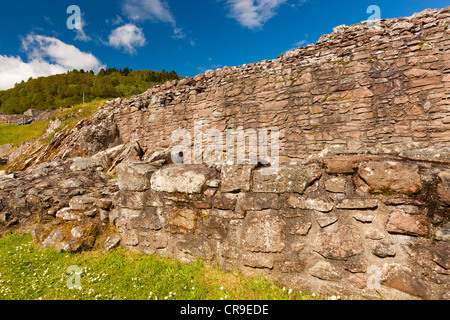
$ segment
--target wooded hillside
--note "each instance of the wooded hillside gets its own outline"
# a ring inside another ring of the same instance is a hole
[[[121,70],[111,68],[106,70],[102,69],[96,76],[93,71],[75,70],[63,74],[46,77],[42,77],[17,84],[14,88],[0,92],[0,112],[11,114],[20,114],[31,108],[39,110],[55,109],[83,102],[83,92],[85,96],[85,103],[97,98],[104,98],[129,97],[143,92],[153,85],[180,78],[175,71],[168,72],[164,70],[160,72],[147,70],[133,71],[128,68]]]

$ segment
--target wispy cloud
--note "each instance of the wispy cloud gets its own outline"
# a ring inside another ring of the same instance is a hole
[[[84,20],[84,15],[82,12],[82,17],[80,27],[81,28],[75,29],[76,35],[75,40],[87,42],[92,40],[92,38],[86,35],[84,29],[86,25],[85,18]]]
[[[27,54],[27,59],[25,62],[20,56],[12,56],[0,55],[0,90],[12,88],[17,83],[27,79],[58,74],[66,72],[75,69],[93,70],[96,72],[105,67],[94,55],[81,51],[73,45],[67,44],[56,38],[33,34],[29,34],[24,38],[22,38],[22,50]]]
[[[230,17],[234,18],[244,27],[250,29],[258,29],[262,28],[265,23],[269,20],[276,15],[277,11],[281,5],[287,2],[289,0],[226,0],[228,6],[230,11]]]
[[[176,25],[175,19],[173,15],[170,11],[168,3],[160,0],[124,0],[122,4],[122,9],[129,19],[136,21],[140,21],[151,20],[157,22],[164,22],[169,23],[172,25]]]
[[[115,25],[119,25],[124,23],[124,22],[123,18],[119,15],[117,15],[116,18],[111,19],[107,19],[104,21],[108,24],[110,24],[114,26]]]
[[[308,40],[302,39],[304,40],[302,40],[295,42],[293,46],[296,47],[301,47],[307,45],[309,43]]]
[[[178,39],[187,39],[186,32],[182,28],[178,26],[175,18],[173,14],[170,9],[169,5],[167,1],[161,0],[123,0],[122,5],[122,10],[125,16],[129,19],[135,22],[139,22],[150,21],[158,23],[166,23],[170,25],[173,29],[173,38]]]
[[[109,45],[118,49],[121,49],[130,54],[136,54],[136,48],[143,47],[146,43],[146,39],[144,34],[142,30],[133,24],[127,24],[113,30],[109,36],[108,41]]]

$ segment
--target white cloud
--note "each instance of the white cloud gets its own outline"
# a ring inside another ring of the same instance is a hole
[[[243,27],[251,29],[259,29],[269,20],[276,15],[277,9],[283,4],[287,2],[287,0],[226,0],[230,10],[230,16],[238,21]]]
[[[118,49],[122,49],[126,52],[132,54],[136,54],[136,48],[145,46],[146,42],[145,36],[142,30],[133,24],[127,24],[117,28],[113,30],[109,36],[109,45]]]
[[[27,55],[27,61],[24,61],[19,57],[0,55],[0,90],[5,90],[14,87],[15,84],[23,80],[27,80],[31,77],[35,78],[37,77],[53,75],[63,73],[75,69],[93,70],[96,72],[105,67],[97,58],[90,53],[83,52],[74,46],[65,43],[56,38],[31,34],[22,39],[22,47]]]
[[[90,53],[86,53],[81,51],[73,45],[67,44],[56,38],[31,34],[22,40],[22,47],[28,55],[29,59],[34,60],[43,60],[47,59],[52,63],[59,65],[68,70],[79,69],[91,70],[98,71],[101,67],[101,63],[95,56]]]

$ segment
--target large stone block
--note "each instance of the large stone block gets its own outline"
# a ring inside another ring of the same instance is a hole
[[[274,172],[273,168],[268,167],[258,169],[253,172],[253,192],[260,193],[298,193],[302,194],[308,186],[321,177],[322,173],[320,166],[316,164],[305,166],[282,166]]]
[[[391,161],[386,162],[370,161],[358,170],[358,174],[374,191],[406,193],[418,193],[422,188],[422,184],[418,166],[412,164],[411,166]]]
[[[278,194],[270,194],[266,193],[266,194],[259,193],[255,194],[247,193],[243,197],[238,198],[237,206],[236,210],[243,211],[259,211],[269,209],[280,209],[281,205],[280,198]]]
[[[197,226],[198,215],[193,209],[186,207],[175,207],[168,210],[167,219],[166,224],[167,222],[167,228],[169,232],[177,234],[189,234],[194,232]]]
[[[222,182],[221,191],[224,192],[247,191],[250,191],[251,173],[255,165],[229,165],[223,167],[221,175],[222,177]]]
[[[243,264],[246,266],[254,268],[258,268],[262,269],[265,268],[269,269],[273,269],[274,265],[274,263],[273,258],[270,257],[265,254],[259,253],[253,253],[247,254],[249,253],[242,255]]]
[[[336,231],[324,231],[318,234],[313,249],[321,255],[326,258],[334,260],[346,260],[351,257],[360,254],[363,250],[363,241],[358,231],[355,227],[346,225],[341,227]]]
[[[171,165],[163,168],[154,173],[151,179],[151,186],[153,190],[161,192],[194,194],[201,193],[207,181],[214,177],[215,173],[213,169],[208,168],[202,165],[188,165],[178,164],[176,165]]]
[[[414,236],[426,236],[428,233],[428,222],[426,216],[422,215],[413,215],[406,213],[402,208],[396,208],[391,213],[386,226],[387,231],[391,233],[404,234]]]
[[[249,251],[256,252],[263,252],[267,253],[274,252],[281,252],[285,247],[286,236],[285,234],[286,224],[280,217],[276,215],[276,211],[272,210],[265,211],[261,211],[249,212],[245,221],[242,239],[243,248]]]
[[[328,199],[305,198],[303,197],[291,197],[289,198],[288,199],[288,203],[289,207],[296,209],[312,210],[316,210],[322,212],[329,212],[334,208],[334,204],[332,200]]]
[[[393,263],[384,265],[381,271],[381,284],[401,291],[414,296],[419,297],[423,299],[430,299],[430,292],[426,284],[419,278],[417,274],[407,266],[396,263]]]
[[[119,189],[123,191],[137,191],[142,192],[147,190],[151,188],[151,178],[157,168],[144,162],[132,162],[130,163],[123,163],[117,166],[116,170]]]
[[[150,207],[141,214],[142,215],[131,217],[130,220],[130,227],[134,229],[151,230],[159,230],[162,228],[162,224],[160,219],[156,208],[152,208]]]

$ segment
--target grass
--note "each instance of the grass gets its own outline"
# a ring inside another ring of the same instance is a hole
[[[11,144],[15,146],[25,141],[35,138],[39,137],[45,133],[46,131],[47,122],[36,122],[31,124],[22,126],[6,125],[0,126],[0,145]]]
[[[319,296],[298,293],[290,289],[283,288],[263,277],[247,278],[235,272],[226,272],[200,261],[185,266],[179,262],[119,249],[109,253],[95,252],[73,254],[56,252],[50,249],[42,250],[34,245],[30,235],[18,234],[7,234],[0,242],[0,300],[161,300],[306,300],[319,299]],[[68,284],[76,284],[77,273],[68,268],[72,266],[78,267],[80,288],[69,289]]]
[[[0,145],[11,144],[14,146],[31,139],[35,139],[41,137],[46,131],[48,121],[38,122],[23,126],[5,125],[0,125]],[[57,118],[62,119],[61,126],[56,131],[56,132],[61,130],[68,126],[73,127],[77,122],[94,114],[100,106],[104,105],[106,100],[97,99],[85,104],[76,105],[72,108],[63,110],[56,114],[53,120]],[[50,141],[54,136],[54,134],[49,137]]]

